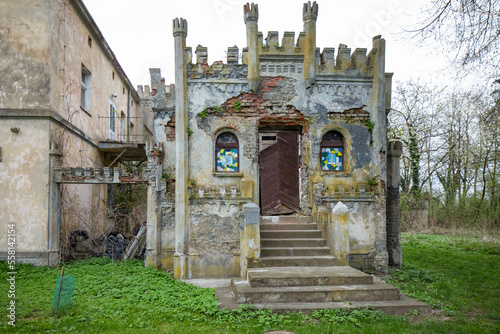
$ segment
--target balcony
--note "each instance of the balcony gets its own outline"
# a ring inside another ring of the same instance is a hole
[[[111,166],[117,162],[122,161],[143,161],[147,160],[146,156],[145,145],[147,141],[153,140],[152,134],[137,134],[133,124],[142,124],[140,117],[129,117],[130,126],[127,126],[127,117],[106,117],[98,116],[101,133],[104,134],[104,139],[100,140],[98,144],[98,148],[104,159]],[[140,129],[141,132],[145,132],[145,129]]]

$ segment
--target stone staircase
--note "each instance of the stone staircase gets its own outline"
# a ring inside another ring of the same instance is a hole
[[[231,288],[237,303],[248,303],[260,308],[268,308],[276,312],[299,311],[306,313],[325,308],[337,308],[372,307],[390,314],[403,314],[413,310],[430,311],[430,306],[424,303],[407,297],[400,293],[398,289],[373,276],[344,265],[330,254],[330,250],[311,217],[275,216],[261,218],[261,262],[259,268],[248,268],[247,279],[232,279]]]
[[[260,230],[261,242],[261,267],[282,267],[286,266],[293,267],[317,266],[321,267],[326,266],[336,266],[342,264],[330,254],[330,248],[326,246],[326,241],[322,236],[315,223],[312,222],[312,217],[280,216],[268,216],[261,218]]]

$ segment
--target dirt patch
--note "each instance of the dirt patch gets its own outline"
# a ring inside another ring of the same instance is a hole
[[[444,311],[435,309],[431,309],[430,313],[424,314],[419,314],[415,315],[409,314],[406,316],[408,320],[412,323],[416,324],[420,323],[425,320],[431,320],[441,322],[445,322],[451,319],[451,317],[447,316],[446,316]]]

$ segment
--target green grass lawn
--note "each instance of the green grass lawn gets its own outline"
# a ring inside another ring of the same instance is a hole
[[[124,263],[112,262],[106,259],[96,259],[65,263],[65,274],[76,276],[76,289],[72,308],[64,314],[56,316],[51,315],[52,300],[56,278],[61,268],[37,268],[27,265],[18,265],[16,283],[16,327],[8,325],[7,310],[9,300],[7,294],[8,284],[2,283],[4,292],[0,296],[1,313],[0,332],[5,333],[252,333],[261,333],[271,330],[283,329],[298,333],[500,333],[500,242],[484,243],[471,238],[431,235],[403,234],[404,267],[393,272],[389,282],[398,286],[408,295],[430,303],[434,309],[433,315],[426,317],[412,314],[402,317],[390,317],[371,310],[337,311],[328,310],[316,313],[311,317],[300,314],[276,315],[264,310],[257,311],[245,306],[235,311],[220,311],[212,289],[197,288],[173,279],[167,273],[144,267],[142,262],[135,260]],[[0,280],[6,283],[8,269],[5,261],[0,261]]]

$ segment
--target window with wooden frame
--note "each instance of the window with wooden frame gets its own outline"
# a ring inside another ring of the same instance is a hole
[[[229,132],[224,132],[219,134],[216,140],[215,147],[216,172],[239,172],[239,145],[238,138],[233,134]]]
[[[82,65],[81,70],[81,108],[87,112],[90,113],[91,101],[91,81],[92,77],[91,73],[86,67]]]
[[[328,131],[323,137],[320,146],[320,155],[321,171],[344,171],[344,161],[345,157],[344,146],[344,139],[341,133],[337,131]]]

